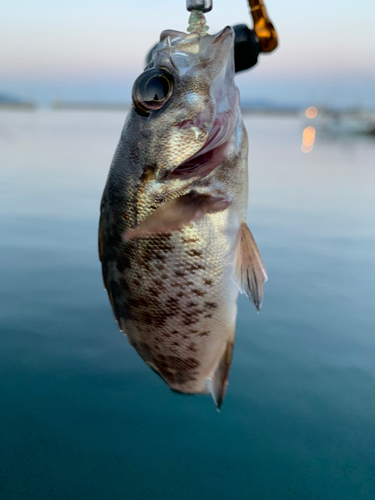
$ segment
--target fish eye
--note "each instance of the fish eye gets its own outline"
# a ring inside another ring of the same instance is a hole
[[[173,89],[173,77],[169,72],[159,69],[148,69],[138,77],[134,84],[132,92],[132,98],[137,110],[141,112],[141,114],[148,114],[152,111],[161,109],[171,97]]]

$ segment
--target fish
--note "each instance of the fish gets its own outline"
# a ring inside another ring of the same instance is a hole
[[[227,27],[214,36],[168,30],[162,32],[149,64],[135,82],[132,91],[132,103],[109,172],[101,203],[99,230],[99,250],[104,282],[119,327],[142,358],[166,383],[172,391],[187,394],[211,393],[218,409],[222,406],[227,387],[234,346],[238,293],[245,293],[259,311],[261,306],[267,273],[258,248],[246,222],[248,199],[248,139],[240,111],[239,91],[234,80],[234,31]]]

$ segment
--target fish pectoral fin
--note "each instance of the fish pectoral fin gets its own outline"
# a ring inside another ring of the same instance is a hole
[[[206,194],[201,194],[195,191],[191,192],[181,197],[166,202],[158,208],[148,217],[133,229],[129,229],[124,235],[124,239],[129,240],[157,233],[168,233],[182,229],[184,225],[202,218],[208,213],[215,213],[225,210],[230,205],[230,201],[223,197]]]
[[[213,398],[218,410],[221,408],[227,389],[230,369],[232,360],[234,343],[231,341],[227,343],[227,344],[224,352],[215,371],[211,377],[209,381],[209,388]]]
[[[246,294],[259,312],[262,303],[263,295],[263,285],[268,279],[266,271],[260,252],[252,235],[246,223],[242,223],[239,230],[238,241],[236,249],[235,264],[235,273],[241,292]]]

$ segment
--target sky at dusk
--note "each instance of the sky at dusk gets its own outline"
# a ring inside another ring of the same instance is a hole
[[[62,0],[58,2],[51,0],[3,0],[0,21],[0,92],[46,103],[56,99],[129,102],[132,82],[142,70],[145,55],[158,38],[163,29],[169,28],[186,31],[188,16],[184,0]],[[355,3],[351,0],[288,0],[266,0],[268,11],[279,33],[280,46],[276,53],[261,56],[258,65],[252,70],[238,76],[237,80],[243,99],[292,104],[354,105],[375,108],[375,1],[369,0]],[[241,23],[251,24],[246,0],[214,0],[213,12],[206,14],[211,34],[226,26]]]

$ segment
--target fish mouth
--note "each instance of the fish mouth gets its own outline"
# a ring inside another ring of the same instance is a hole
[[[228,156],[230,140],[234,131],[237,119],[236,113],[232,111],[226,111],[215,118],[205,144],[194,154],[177,167],[174,171],[170,173],[169,178],[180,178],[187,179],[191,177],[195,177],[202,178],[208,175],[221,164]]]
[[[175,125],[178,129],[191,129],[197,132],[209,132],[205,143],[192,155],[172,170],[161,175],[162,180],[171,179],[188,179],[193,177],[199,179],[207,176],[227,159],[232,149],[231,144],[238,120],[239,114],[239,92],[234,82],[234,59],[233,54],[234,32],[232,28],[227,27],[215,36],[203,37],[200,42],[200,49],[204,55],[211,59],[219,58],[220,63],[210,83],[210,101],[200,113],[192,119],[184,121]],[[187,39],[193,35],[187,35]],[[213,101],[215,104],[212,110]]]

